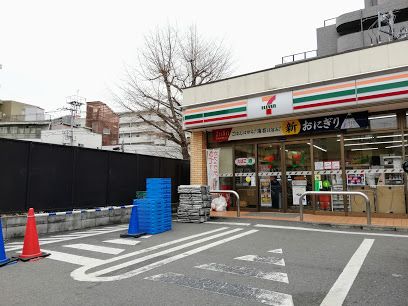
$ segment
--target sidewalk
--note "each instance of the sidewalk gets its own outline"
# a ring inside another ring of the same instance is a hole
[[[305,214],[304,215],[304,222],[314,224],[325,224],[335,226],[367,227],[367,217],[337,216]],[[292,213],[256,212],[241,212],[241,218],[247,219],[270,220],[300,222],[299,214]],[[384,218],[372,217],[372,226],[379,229],[390,230],[408,230],[408,218]],[[236,211],[217,212],[211,210],[211,217],[228,218],[237,218],[237,214]]]

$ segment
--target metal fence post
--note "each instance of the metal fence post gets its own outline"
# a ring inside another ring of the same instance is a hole
[[[300,221],[303,222],[303,199],[308,195],[341,195],[345,196],[347,195],[362,196],[365,200],[366,204],[367,222],[368,225],[371,225],[371,211],[370,200],[367,195],[361,192],[355,192],[335,191],[326,191],[322,192],[318,191],[307,191],[301,195],[299,199],[299,203]]]

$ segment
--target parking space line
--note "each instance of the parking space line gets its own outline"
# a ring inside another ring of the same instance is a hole
[[[285,266],[285,262],[283,258],[282,259],[274,257],[263,257],[256,255],[244,255],[246,256],[237,257],[233,259],[239,260],[257,262],[264,263],[282,266]]]
[[[342,305],[358,274],[374,242],[374,239],[364,239],[364,240],[356,251],[353,255],[340,275],[322,302],[321,306],[338,306]]]
[[[107,254],[116,255],[120,254],[121,253],[125,250],[123,249],[116,248],[101,246],[89,244],[72,244],[70,245],[64,245],[63,247],[71,248],[89,251]]]
[[[248,267],[238,266],[228,266],[223,264],[211,263],[209,264],[205,264],[194,267],[196,268],[210,271],[227,273],[237,275],[253,277],[268,280],[274,281],[278,282],[289,283],[288,276],[286,273],[276,272],[266,272],[256,269]]]
[[[287,294],[258,288],[250,287],[237,284],[232,284],[225,282],[210,279],[200,278],[193,278],[180,274],[169,272],[168,273],[160,274],[144,278],[148,280],[173,284],[180,286],[209,292],[243,299],[268,305],[283,306],[293,306],[292,296]]]
[[[315,232],[331,233],[340,234],[356,235],[369,236],[391,237],[402,238],[408,238],[408,235],[389,234],[385,233],[380,233],[358,232],[342,231],[334,230],[329,230],[323,229],[307,228],[303,227],[285,226],[271,225],[265,224],[255,224],[254,227],[261,228],[283,229],[286,230],[308,231]]]
[[[125,245],[129,245],[133,246],[140,243],[141,242],[133,239],[123,239],[117,238],[119,239],[106,240],[102,242],[117,244]]]
[[[212,221],[208,221],[204,223],[209,224],[215,224],[230,225],[245,226],[249,226],[252,224],[250,223],[231,222],[220,222]]]
[[[50,254],[47,258],[58,261],[60,261],[77,265],[81,265],[82,266],[92,264],[98,264],[96,263],[102,264],[103,260],[87,257],[70,254],[61,252],[45,250],[42,250],[45,252]]]

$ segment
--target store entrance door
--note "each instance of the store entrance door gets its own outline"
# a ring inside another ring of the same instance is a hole
[[[277,143],[275,144],[258,144],[258,178],[260,211],[278,210],[282,209],[282,176],[281,151],[282,145]]]
[[[288,210],[299,210],[299,198],[304,192],[312,190],[312,175],[311,152],[311,147],[310,143],[290,143],[285,145],[285,152],[284,156],[285,158],[284,162],[286,170],[286,176],[287,180],[286,184],[287,198],[287,204]],[[313,207],[308,196],[303,203],[305,209]]]

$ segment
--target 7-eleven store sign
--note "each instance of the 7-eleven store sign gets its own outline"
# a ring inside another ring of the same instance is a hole
[[[280,93],[272,95],[265,96],[248,99],[247,111],[248,113],[248,119],[257,118],[262,118],[274,116],[279,115],[291,114],[293,112],[292,105],[292,92],[287,92],[285,93]]]

